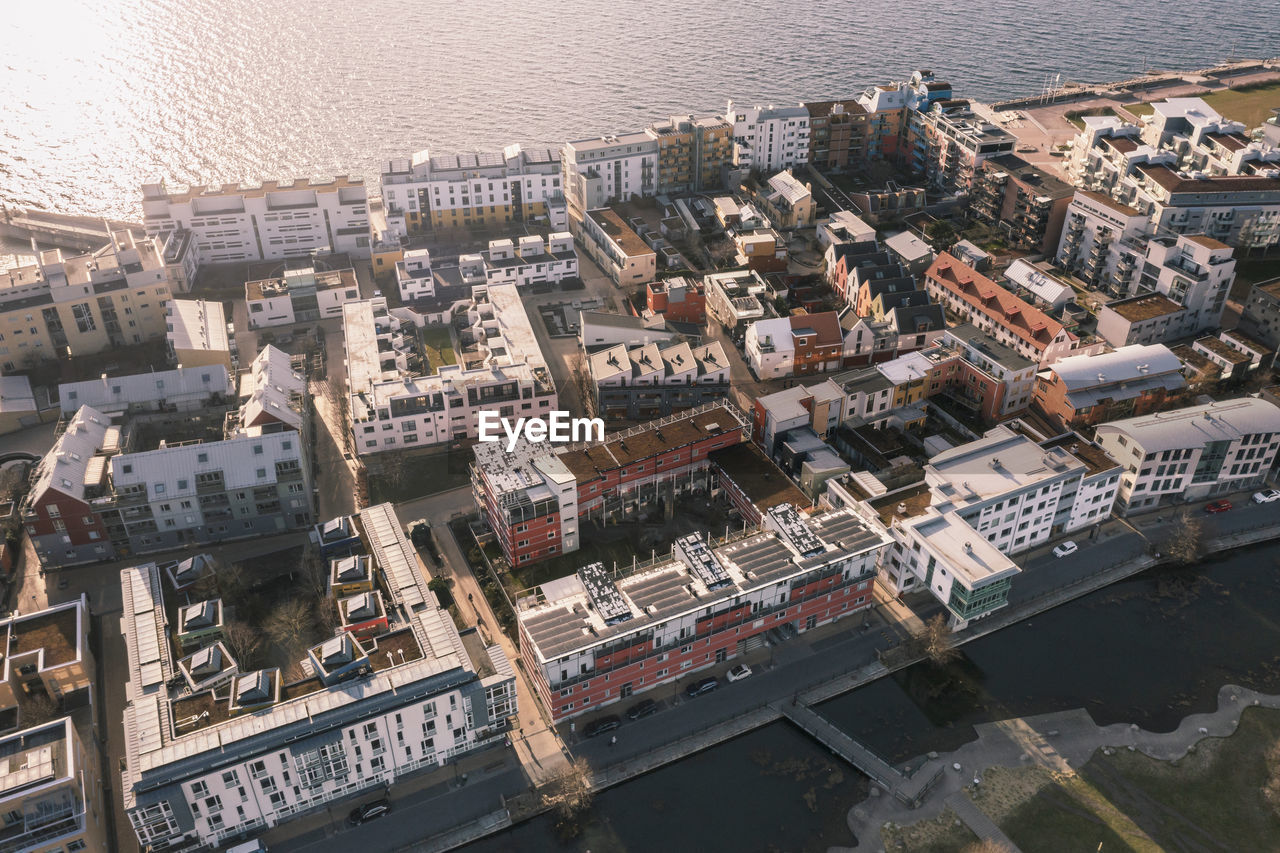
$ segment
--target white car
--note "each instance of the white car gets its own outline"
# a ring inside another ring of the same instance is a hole
[[[741,664],[730,669],[726,674],[727,679],[731,682],[747,678],[752,674],[752,670],[745,664]]]
[[[1273,489],[1256,492],[1252,497],[1253,502],[1260,504],[1275,502],[1280,500],[1280,490]]]
[[[1067,556],[1074,553],[1078,550],[1077,544],[1072,541],[1068,541],[1059,545],[1053,549],[1053,554],[1059,558]]]

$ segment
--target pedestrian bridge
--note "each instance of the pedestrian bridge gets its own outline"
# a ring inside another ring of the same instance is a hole
[[[918,806],[943,773],[940,768],[928,778],[904,774],[801,701],[795,699],[779,703],[775,706],[782,715],[829,750],[866,775],[883,789],[913,808]]]

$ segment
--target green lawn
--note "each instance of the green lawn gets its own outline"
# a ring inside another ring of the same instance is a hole
[[[1280,790],[1276,760],[1280,752],[1280,710],[1246,707],[1239,728],[1230,738],[1201,740],[1194,752],[1175,762],[1159,762],[1142,754],[1121,749],[1109,756],[1098,752],[1074,777],[1052,781],[997,821],[1014,843],[1027,850],[1064,851],[1122,850],[1147,851],[1205,849],[1244,850],[1277,849],[1263,840],[1280,838],[1280,807],[1264,795],[1264,786]]]
[[[1126,105],[1122,108],[1136,117],[1146,116],[1154,113],[1154,106],[1150,103],[1143,102],[1130,105]]]
[[[647,560],[650,554],[637,555],[628,538],[610,541],[583,538],[579,550],[520,569],[512,569],[511,573],[523,589],[530,589],[544,582],[575,573],[578,568],[598,561],[603,563],[607,569],[612,570],[616,562],[619,568],[631,565],[633,558]]]
[[[1070,111],[1064,114],[1064,118],[1072,124],[1078,129],[1083,130],[1084,126],[1083,118],[1087,116],[1113,116],[1117,114],[1111,106],[1101,106],[1079,111]]]
[[[1273,83],[1250,88],[1220,91],[1203,96],[1206,102],[1225,117],[1245,124],[1247,128],[1255,128],[1271,115],[1271,108],[1280,107],[1280,83]]]
[[[427,326],[422,329],[421,338],[429,363],[432,373],[439,366],[456,364],[457,360],[452,345],[451,337],[449,328],[444,326]]]

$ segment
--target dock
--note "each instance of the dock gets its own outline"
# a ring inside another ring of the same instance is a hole
[[[25,209],[6,205],[0,212],[0,236],[12,238],[33,240],[41,247],[55,247],[83,251],[94,251],[110,241],[110,231],[130,230],[142,235],[144,229],[139,224]]]

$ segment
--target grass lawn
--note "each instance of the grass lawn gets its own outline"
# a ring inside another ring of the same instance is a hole
[[[1145,116],[1154,113],[1154,106],[1150,103],[1143,102],[1130,105],[1126,105],[1122,108],[1128,112],[1137,117]]]
[[[883,826],[880,833],[884,850],[906,850],[915,853],[965,853],[966,848],[978,842],[978,838],[962,823],[950,808],[946,808],[935,818],[906,826]]]
[[[1080,111],[1070,111],[1064,114],[1064,118],[1078,129],[1083,130],[1084,126],[1083,118],[1087,116],[1113,116],[1117,114],[1111,106],[1102,106]]]
[[[1226,118],[1244,123],[1248,129],[1255,128],[1271,115],[1271,109],[1280,105],[1280,82],[1217,92],[1204,96],[1204,100]]]
[[[578,568],[597,561],[602,562],[608,570],[613,570],[615,561],[620,568],[631,564],[633,558],[648,560],[650,554],[638,555],[627,538],[607,542],[582,538],[581,545],[577,551],[520,569],[512,569],[511,574],[519,583],[523,589],[530,589],[544,582],[575,573]]]
[[[1108,756],[1099,752],[1073,777],[1055,777],[1039,767],[988,771],[975,799],[1017,845],[1027,850],[1048,851],[1117,850],[1150,851],[1202,849],[1256,850],[1277,849],[1265,840],[1280,838],[1280,810],[1263,796],[1264,785],[1280,786],[1274,761],[1280,738],[1280,711],[1248,707],[1235,734],[1228,738],[1202,740],[1193,752],[1175,762],[1161,762],[1123,748]]]
[[[446,326],[425,326],[422,331],[422,342],[432,371],[442,365],[452,365],[458,363],[452,345],[450,331]]]

